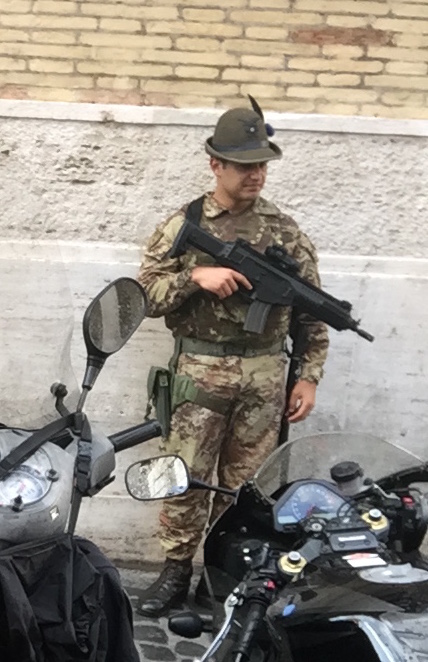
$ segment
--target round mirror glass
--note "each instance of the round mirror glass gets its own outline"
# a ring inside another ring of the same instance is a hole
[[[137,500],[149,500],[162,499],[180,495],[186,492],[189,486],[189,478],[187,468],[184,462],[180,457],[173,455],[165,455],[167,456],[157,457],[135,463],[128,468],[125,475],[125,484],[130,495]]]
[[[137,281],[127,277],[118,279],[106,287],[92,302],[86,312],[83,323],[84,336],[89,354],[96,352],[107,355],[117,352],[127,341],[138,327],[144,318],[146,310],[146,297],[143,289]]]

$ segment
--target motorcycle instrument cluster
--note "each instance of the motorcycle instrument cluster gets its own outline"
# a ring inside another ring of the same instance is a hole
[[[43,498],[47,493],[51,484],[47,477],[47,472],[41,471],[39,462],[34,467],[34,460],[36,456],[32,456],[31,463],[23,465],[0,482],[0,506],[7,506],[13,504],[31,504]],[[43,453],[43,451],[38,451],[38,453]]]
[[[309,518],[321,518],[327,520],[331,519],[337,516],[340,509],[343,509],[344,514],[347,507],[347,502],[335,489],[335,488],[324,481],[300,481],[293,484],[291,488],[286,491],[276,503],[273,509],[275,525],[276,530],[282,531],[284,526],[290,525],[294,525],[303,520]]]
[[[74,470],[74,453],[70,453],[50,442],[48,442],[0,481],[0,549],[19,543],[54,535],[64,530],[70,503]],[[0,456],[5,457],[17,444],[29,436],[29,432],[13,429],[2,429],[0,433]]]

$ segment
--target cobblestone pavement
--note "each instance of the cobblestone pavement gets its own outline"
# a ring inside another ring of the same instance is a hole
[[[168,630],[168,618],[164,617],[157,619],[143,617],[136,613],[135,604],[142,590],[157,578],[158,573],[124,569],[120,569],[123,584],[131,600],[133,607],[135,640],[140,653],[141,662],[193,662],[193,659],[201,656],[209,645],[211,641],[210,634],[203,634],[200,638],[192,640],[179,638]],[[192,601],[193,590],[198,579],[198,572],[195,576],[189,598],[184,608],[201,611]]]

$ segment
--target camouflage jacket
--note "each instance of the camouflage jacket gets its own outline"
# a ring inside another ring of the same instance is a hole
[[[275,306],[270,311],[263,335],[244,331],[243,325],[249,306],[237,292],[222,301],[215,295],[199,288],[191,279],[192,269],[197,265],[215,265],[214,259],[192,248],[183,257],[171,259],[166,256],[174,241],[185,217],[185,207],[158,226],[148,241],[143,262],[139,271],[138,279],[145,289],[149,300],[149,317],[165,316],[165,323],[175,336],[191,337],[211,342],[228,342],[255,348],[266,347],[286,338],[289,329],[291,308]],[[316,252],[308,237],[300,230],[294,220],[280,211],[276,206],[262,198],[258,198],[252,207],[239,214],[231,214],[216,203],[210,194],[206,194],[200,226],[220,239],[229,241],[241,237],[262,253],[272,243],[282,245],[300,264],[300,276],[320,287]],[[318,382],[321,377],[328,347],[327,325],[301,314],[300,321],[305,324],[308,339],[307,348],[303,362],[301,378]]]

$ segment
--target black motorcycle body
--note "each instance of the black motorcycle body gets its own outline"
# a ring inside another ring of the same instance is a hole
[[[304,438],[286,444],[273,453],[254,476],[237,493],[233,503],[213,525],[207,536],[204,549],[204,574],[207,591],[212,600],[215,641],[201,661],[214,659],[218,662],[405,662],[428,660],[428,564],[420,550],[427,529],[428,513],[423,486],[428,480],[428,465],[411,453],[374,437],[362,434],[328,433]],[[180,615],[171,619],[173,631],[185,634],[186,616]]]

